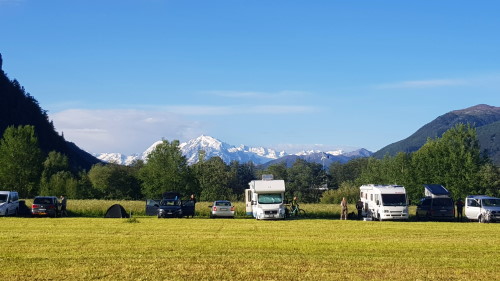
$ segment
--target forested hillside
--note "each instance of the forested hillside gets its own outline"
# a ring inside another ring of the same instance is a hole
[[[82,150],[73,143],[67,141],[55,131],[53,123],[49,120],[46,111],[42,109],[36,99],[28,93],[24,89],[17,80],[10,80],[1,68],[1,55],[0,58],[0,139],[8,126],[33,125],[35,128],[35,132],[41,149],[46,155],[51,151],[56,151],[68,156],[70,166],[75,170],[82,169],[90,169],[92,165],[101,162],[96,158]]]
[[[418,129],[414,134],[405,139],[386,146],[372,155],[379,159],[387,155],[393,156],[400,152],[414,152],[421,148],[426,142],[428,138],[432,138],[441,137],[447,130],[460,123],[473,125],[477,131],[479,143],[481,150],[486,152],[490,158],[495,164],[500,165],[500,141],[490,141],[500,134],[500,126],[487,126],[487,125],[500,121],[500,107],[491,106],[483,104],[464,109],[453,111],[440,116],[431,122]]]

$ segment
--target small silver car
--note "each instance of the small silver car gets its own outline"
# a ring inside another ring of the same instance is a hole
[[[219,201],[214,201],[213,205],[209,206],[210,209],[211,207],[210,218],[220,217],[223,217],[234,218],[235,214],[235,208],[230,201],[224,200],[217,200]]]

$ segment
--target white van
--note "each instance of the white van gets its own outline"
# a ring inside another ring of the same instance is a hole
[[[466,197],[465,212],[465,216],[470,220],[481,222],[500,222],[500,198],[498,198],[482,195],[472,195]]]
[[[367,185],[360,186],[360,199],[363,204],[362,215],[367,218],[371,219],[386,220],[406,220],[409,218],[408,209],[408,202],[405,187],[397,185],[378,185],[371,184]]]
[[[7,216],[11,215],[15,216],[18,214],[19,208],[19,199],[18,192],[12,191],[0,191],[0,216]]]

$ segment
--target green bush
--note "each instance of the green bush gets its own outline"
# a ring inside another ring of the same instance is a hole
[[[340,204],[343,197],[346,197],[348,203],[355,204],[359,199],[359,187],[352,182],[343,182],[338,189],[333,190],[329,190],[323,193],[322,198],[321,196],[320,202],[324,204]]]

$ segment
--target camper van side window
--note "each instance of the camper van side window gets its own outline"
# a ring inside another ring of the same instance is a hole
[[[370,200],[373,201],[373,194],[370,194]]]
[[[469,206],[474,207],[478,207],[480,206],[478,202],[474,199],[471,198],[466,200],[468,201],[467,204]]]

